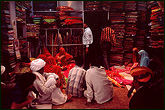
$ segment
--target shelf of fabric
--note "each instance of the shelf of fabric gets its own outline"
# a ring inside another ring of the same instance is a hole
[[[151,11],[150,18],[150,22],[149,24],[150,28],[149,33],[150,35],[149,46],[153,48],[164,48],[164,13],[159,6],[156,1],[154,2],[150,2],[148,3],[148,7]]]
[[[125,1],[125,10],[136,10],[136,1]]]
[[[14,33],[13,28],[10,21],[10,16],[11,18],[10,13],[10,2],[5,1],[1,1],[1,63],[8,68],[9,71],[11,67],[12,68],[12,69],[16,66],[15,59],[15,54],[14,47],[15,49],[14,43],[14,39],[13,35]],[[10,66],[9,68],[8,66]],[[10,64],[7,64],[8,63]]]

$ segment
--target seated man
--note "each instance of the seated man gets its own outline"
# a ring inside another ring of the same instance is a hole
[[[113,90],[113,85],[111,81],[109,80],[107,76],[104,68],[99,68],[99,61],[98,63],[96,58],[95,60],[92,60],[90,69],[87,70],[85,78],[86,80],[87,89],[88,90],[84,91],[84,95],[87,99],[87,105],[92,102],[93,98],[98,104],[100,104],[104,103],[110,100],[111,99],[112,99],[114,91]]]
[[[135,67],[135,68],[131,70],[131,74],[134,79],[133,82],[133,86],[136,90],[136,92],[132,97],[129,104],[129,108],[132,109],[163,109],[164,107],[164,98],[160,93],[156,92],[156,88],[155,90],[151,85],[152,85],[152,82],[154,75],[151,69],[147,68],[149,67],[141,66],[143,67]]]
[[[37,98],[39,100],[36,102],[41,103],[51,103],[56,105],[63,104],[72,97],[69,95],[68,97],[67,95],[62,93],[59,87],[60,85],[57,77],[54,77],[58,75],[53,75],[53,76],[55,80],[50,79],[52,78],[47,78],[51,80],[46,80],[44,76],[43,77],[44,67],[46,63],[44,60],[40,59],[36,59],[31,62],[31,66],[30,67],[32,71],[36,76],[36,80],[34,81],[34,85],[35,89],[39,92],[39,94]],[[53,73],[49,75],[55,74],[56,73]]]
[[[85,71],[82,67],[83,63],[83,57],[78,56],[78,57],[75,58],[76,64],[76,66],[72,68],[69,72],[67,86],[66,90],[66,94],[73,94],[71,95],[75,97],[79,97],[83,96],[83,94],[85,86],[85,79],[86,69]]]
[[[17,82],[13,89],[11,89],[5,101],[5,104],[1,107],[3,108],[4,106],[4,109],[23,109],[21,108],[26,107],[27,109],[29,103],[30,105],[31,101],[32,103],[33,97],[29,96],[28,94],[33,88],[33,83],[36,78],[37,77],[33,74],[28,72],[28,73],[21,74],[18,78]]]

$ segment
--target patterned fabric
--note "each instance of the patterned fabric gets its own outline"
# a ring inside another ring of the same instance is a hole
[[[115,33],[113,29],[109,27],[106,27],[102,29],[100,43],[101,43],[105,41],[106,42],[111,42],[113,44],[117,43],[116,42]]]
[[[76,66],[70,70],[68,78],[67,86],[66,90],[66,94],[72,94],[72,96],[77,97],[81,97],[83,94],[83,88],[85,85],[85,77],[86,71],[83,69],[77,66]]]

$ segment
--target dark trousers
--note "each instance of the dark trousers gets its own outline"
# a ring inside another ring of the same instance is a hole
[[[109,42],[103,42],[101,45],[102,52],[103,58],[103,63],[104,67],[106,70],[109,69],[109,64],[110,64],[109,60],[111,49],[111,43]]]
[[[92,45],[90,45],[88,49],[88,53],[85,53],[85,63],[84,68],[85,70],[89,69],[90,66],[89,66],[91,62],[94,58],[94,54],[93,56],[94,52],[93,50],[92,52]],[[85,46],[84,51],[86,51],[86,47]]]

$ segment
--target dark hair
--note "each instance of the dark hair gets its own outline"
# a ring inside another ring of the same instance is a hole
[[[74,58],[76,63],[76,65],[81,67],[83,64],[83,57],[82,56],[78,56]]]
[[[101,65],[101,60],[98,58],[92,58],[91,61],[91,66],[95,66],[100,67]]]
[[[36,78],[35,74],[34,74],[30,72],[28,72],[21,74],[18,78],[17,83],[20,88],[24,90],[30,86],[31,85],[32,85]]]
[[[153,77],[151,74],[151,77],[148,82],[140,82],[135,78],[138,82],[140,86],[144,86],[144,85],[148,86],[152,83]],[[152,73],[147,72],[146,74],[150,74]]]

